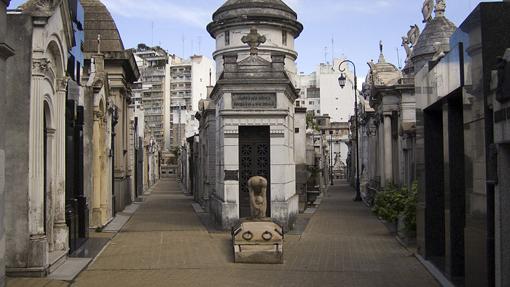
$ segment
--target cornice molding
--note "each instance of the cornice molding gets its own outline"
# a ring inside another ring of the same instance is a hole
[[[10,46],[5,43],[0,43],[0,58],[5,60],[10,57],[14,55],[15,55],[14,49],[10,47]],[[3,1],[5,0],[0,0]]]

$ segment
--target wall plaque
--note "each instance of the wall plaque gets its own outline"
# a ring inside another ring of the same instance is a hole
[[[276,94],[272,93],[252,93],[248,94],[232,94],[232,107],[235,109],[257,109],[276,108]]]
[[[224,180],[226,181],[229,180],[234,181],[238,181],[239,179],[239,171],[237,170],[225,170],[225,176]]]

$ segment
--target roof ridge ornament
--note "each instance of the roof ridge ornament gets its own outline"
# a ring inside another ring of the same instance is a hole
[[[262,35],[260,35],[255,27],[250,28],[250,33],[242,37],[241,41],[246,44],[250,45],[250,55],[257,55],[258,53],[258,48],[261,44],[266,42],[266,37]]]

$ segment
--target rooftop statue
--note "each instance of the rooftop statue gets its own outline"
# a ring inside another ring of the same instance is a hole
[[[410,29],[407,34],[407,37],[411,46],[415,46],[418,40],[420,35],[420,31],[419,27],[415,24],[414,26],[410,26]]]
[[[437,0],[436,3],[436,9],[435,7],[436,16],[443,16],[446,9],[446,0]]]
[[[406,52],[406,58],[405,62],[407,63],[410,59],[411,58],[413,49],[412,50],[411,44],[408,38],[408,37],[403,36],[405,37],[402,37],[402,48],[403,46]]]
[[[407,36],[402,37],[402,46],[405,48],[407,56],[406,61],[407,62],[409,61],[412,55],[413,49],[416,44],[418,41],[420,35],[420,31],[419,27],[415,24],[414,26],[410,26],[410,30],[408,31]]]
[[[261,44],[266,42],[266,37],[259,34],[256,28],[252,27],[250,30],[250,33],[242,37],[241,41],[244,43],[249,45],[251,49],[250,50],[250,54],[253,55],[257,55],[258,53],[258,48]]]
[[[434,0],[425,0],[423,4],[422,12],[423,16],[423,23],[426,23],[432,20],[432,13],[434,9]]]

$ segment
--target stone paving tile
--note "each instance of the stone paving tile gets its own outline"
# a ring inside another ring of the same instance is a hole
[[[332,188],[302,235],[286,235],[284,249],[286,263],[278,265],[234,264],[229,233],[208,233],[200,222],[191,205],[192,199],[183,195],[176,183],[171,180],[162,180],[133,217],[99,257],[74,281],[72,286],[294,286],[400,286],[427,287],[438,286],[435,280],[414,257],[412,253],[399,245],[383,224],[378,221],[363,204],[352,202],[353,192],[347,185],[337,185]]]

